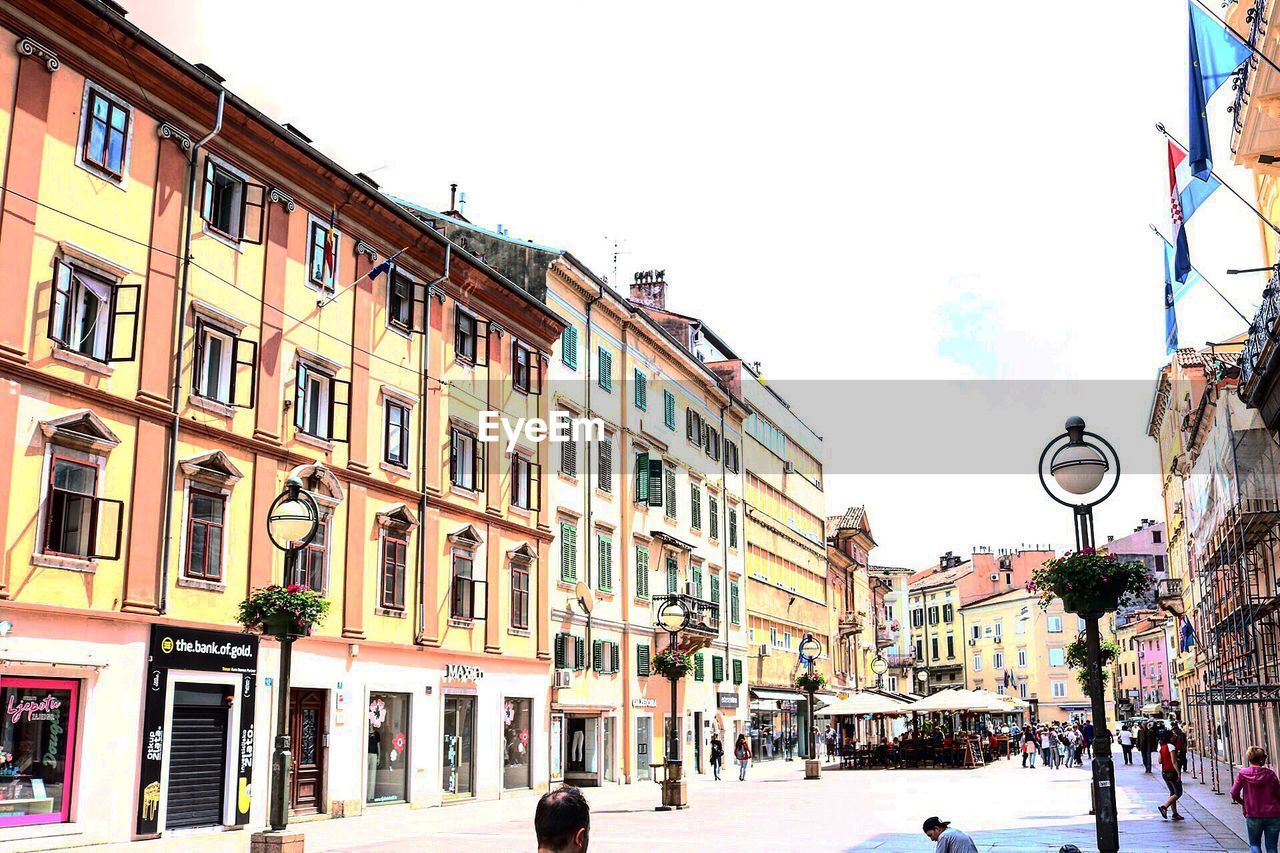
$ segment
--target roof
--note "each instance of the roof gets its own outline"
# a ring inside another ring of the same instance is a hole
[[[842,515],[834,515],[826,517],[825,530],[827,538],[835,537],[839,532],[848,530],[856,534],[863,534],[874,546],[875,540],[871,533],[868,517],[864,506],[850,506]]]
[[[875,565],[868,565],[868,573],[882,573],[887,575],[900,574],[914,574],[915,570],[906,567]]]
[[[1001,592],[971,601],[962,605],[961,609],[1007,603],[1023,600],[1039,599],[1039,594],[1027,590],[1023,587],[1015,587],[1014,589]]]
[[[951,584],[960,578],[972,573],[973,567],[971,560],[966,560],[959,565],[943,570],[938,570],[936,566],[924,571],[929,573],[909,583],[909,591],[916,591]]]

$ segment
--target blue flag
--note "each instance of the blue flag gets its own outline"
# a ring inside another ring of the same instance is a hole
[[[382,274],[388,271],[393,266],[394,262],[406,249],[402,249],[373,267],[367,274],[370,279],[375,281]]]
[[[1172,297],[1175,304],[1180,301],[1193,286],[1204,280],[1200,273],[1192,266],[1188,272],[1184,282],[1175,282],[1171,285]],[[1175,267],[1175,248],[1160,234],[1164,247],[1166,285],[1170,283],[1171,272]]]
[[[1207,104],[1210,98],[1253,52],[1250,46],[1228,31],[1217,21],[1193,2],[1189,2],[1190,21],[1189,56],[1189,115],[1191,172],[1202,181],[1210,176],[1212,160],[1207,114]]]

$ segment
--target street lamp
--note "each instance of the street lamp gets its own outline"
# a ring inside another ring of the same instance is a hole
[[[273,545],[284,552],[284,580],[286,585],[292,582],[298,554],[315,536],[319,526],[319,508],[314,498],[304,489],[298,477],[289,477],[283,492],[273,502],[267,513],[267,534]],[[277,712],[277,731],[273,756],[270,824],[272,831],[282,831],[287,828],[289,813],[288,799],[289,777],[291,769],[291,745],[289,729],[289,701],[292,647],[297,635],[283,630],[277,637],[281,644]]]
[[[812,679],[816,659],[822,654],[822,647],[820,641],[810,633],[806,633],[801,639],[797,649],[799,660],[806,664],[807,673],[810,677],[807,690],[808,698],[806,718],[807,732],[806,736],[807,744],[806,757],[809,761],[813,761],[817,758],[815,739],[814,712],[815,696],[814,683]]]
[[[1038,474],[1042,486],[1052,499],[1072,509],[1077,551],[1095,548],[1093,507],[1107,499],[1117,488],[1120,471],[1119,458],[1113,446],[1101,436],[1087,431],[1084,420],[1073,416],[1066,421],[1065,432],[1049,442],[1040,455]],[[1087,669],[1092,714],[1095,724],[1092,767],[1093,793],[1097,843],[1100,853],[1115,853],[1119,850],[1118,825],[1110,735],[1105,724],[1099,621],[1103,612],[1080,613],[1086,624]],[[1045,476],[1046,467],[1057,489],[1052,488]]]
[[[888,663],[882,654],[878,653],[871,663],[871,668],[872,672],[876,677],[875,688],[880,688],[882,684],[883,678],[888,669]]]
[[[671,712],[670,727],[667,738],[666,779],[663,785],[663,801],[658,810],[686,807],[678,747],[678,678],[673,671],[668,671],[668,677],[670,684]],[[666,631],[669,639],[668,650],[678,651],[679,635],[689,624],[692,614],[677,594],[671,594],[659,607],[656,618],[656,627]]]

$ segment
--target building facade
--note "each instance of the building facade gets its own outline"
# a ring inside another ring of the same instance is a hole
[[[1128,562],[1133,561],[1142,562],[1156,579],[1156,585],[1143,600],[1131,604],[1124,609],[1150,609],[1155,607],[1158,587],[1169,577],[1167,530],[1165,522],[1143,518],[1131,533],[1121,537],[1108,536],[1106,543],[1098,548],[1099,553],[1115,555],[1117,559]]]
[[[879,683],[882,688],[894,693],[905,694],[914,693],[916,665],[915,647],[910,627],[910,603],[909,583],[914,571],[908,568],[871,565],[868,575],[880,581],[884,588],[881,623],[882,629],[877,632],[877,644],[884,659],[886,670]]]
[[[882,679],[873,672],[875,660],[896,635],[890,632],[885,621],[885,598],[890,586],[884,580],[869,573],[869,554],[876,546],[865,507],[849,507],[843,515],[827,517],[826,522],[830,611],[828,633],[833,639],[833,689],[842,692],[882,686]]]

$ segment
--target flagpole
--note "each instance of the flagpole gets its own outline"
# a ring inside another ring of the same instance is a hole
[[[1241,34],[1232,27],[1221,17],[1206,6],[1199,0],[1195,0],[1195,4],[1218,21],[1224,28],[1235,36],[1238,40],[1249,48],[1250,52],[1267,62],[1275,71],[1280,72],[1280,66],[1263,52],[1255,47],[1248,37]]]
[[[326,307],[342,295],[368,277],[370,273],[377,266],[375,265],[355,280],[335,292],[332,296],[325,300],[321,300],[317,302],[317,307],[320,308]],[[386,260],[392,260],[407,251],[411,246],[407,246],[402,249],[391,256]]]
[[[1210,174],[1214,177],[1240,201],[1246,205],[1258,218],[1272,229],[1275,233],[1280,234],[1280,228],[1263,214],[1257,207],[1242,195],[1215,171],[1211,169]],[[1158,122],[1155,126],[1166,138],[1185,150],[1188,150],[1178,139],[1168,132],[1164,125]]]
[[[1232,302],[1213,285],[1206,277],[1193,267],[1192,270],[1216,294],[1247,324],[1251,321],[1240,312]],[[1171,245],[1169,242],[1154,224],[1149,224],[1150,229],[1167,245]]]

